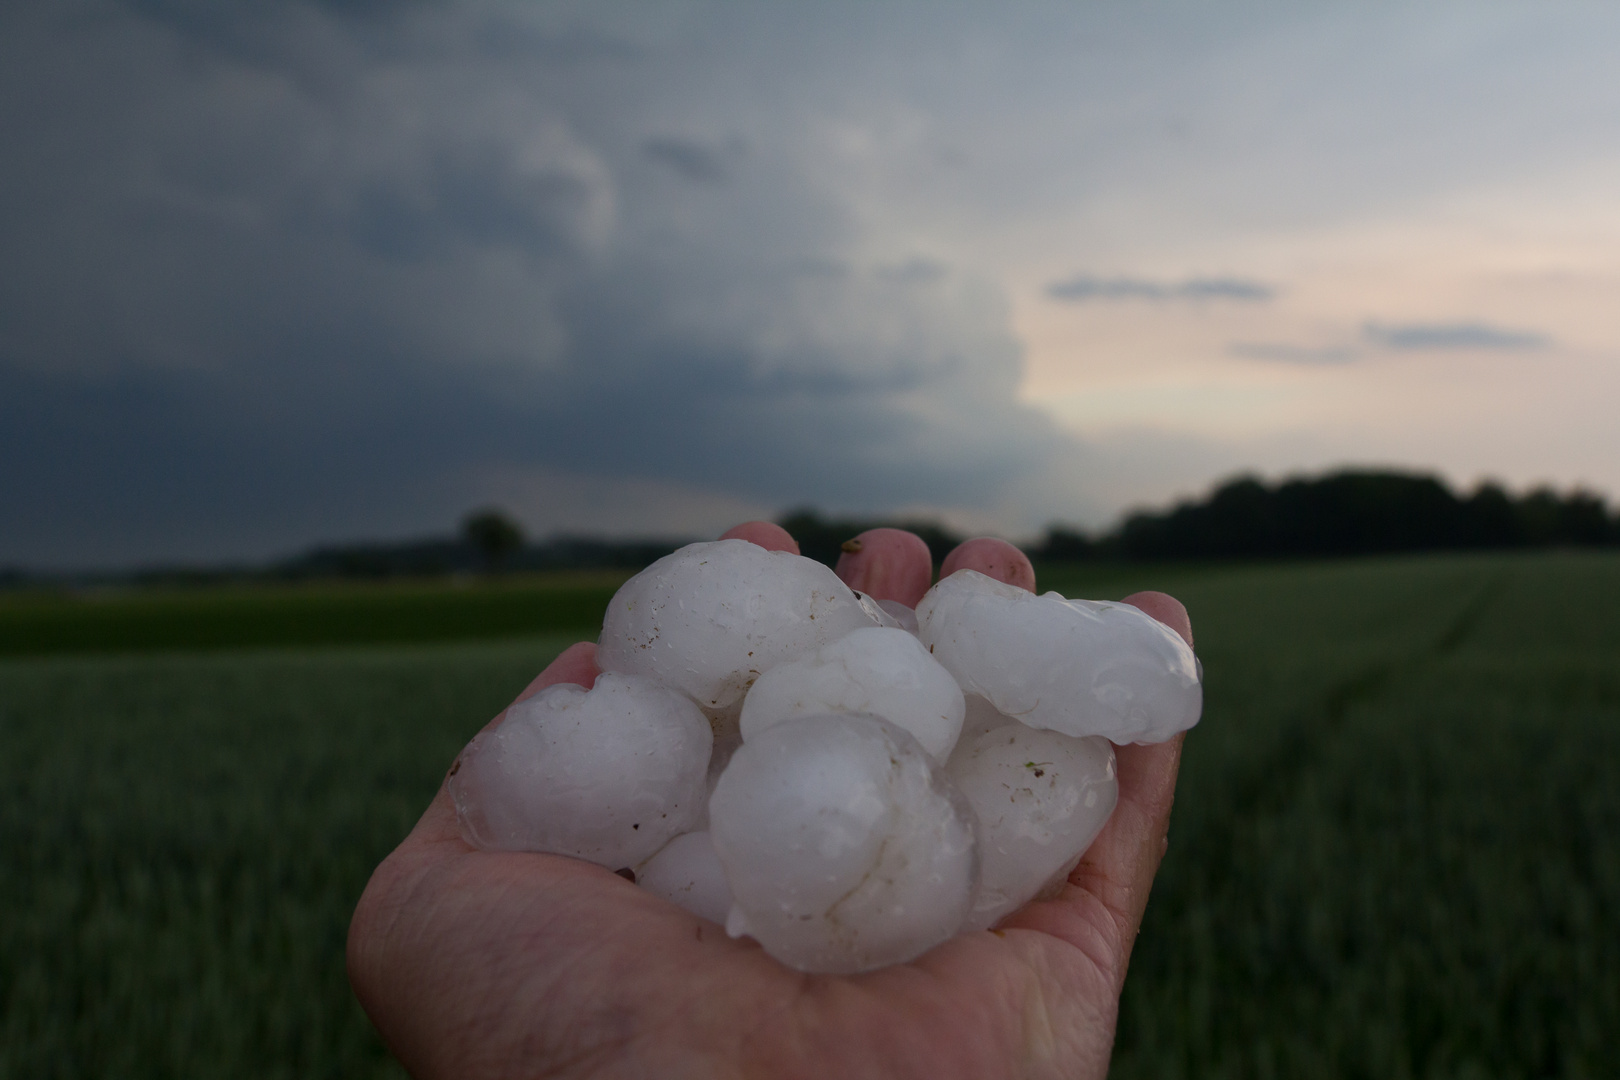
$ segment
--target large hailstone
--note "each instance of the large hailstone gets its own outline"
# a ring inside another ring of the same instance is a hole
[[[552,686],[510,707],[499,725],[479,734],[462,754],[448,782],[465,838],[478,848],[545,852],[578,857],[612,869],[634,866],[700,823],[713,735],[707,719],[689,698],[636,675],[602,674],[591,691],[571,683]]]
[[[698,916],[724,925],[733,902],[729,886],[707,830],[677,836],[636,871],[636,882],[647,890]]]
[[[965,705],[963,695],[955,680],[913,635],[900,628],[873,627],[856,630],[797,658],[776,665],[759,677],[744,700],[740,722],[742,738],[751,739],[770,726],[806,715],[855,712],[877,715],[910,732],[937,761],[946,760],[962,728]]]
[[[910,960],[956,933],[968,912],[978,874],[973,813],[914,737],[877,717],[847,714],[804,717],[760,731],[739,747],[710,800],[711,837],[733,892],[734,905],[726,924],[729,934],[753,936],[776,959],[802,971],[852,973]]]
[[[947,766],[947,774],[977,813],[981,879],[965,929],[986,929],[1065,879],[1111,815],[1118,797],[1113,745],[1099,735],[1079,738],[1010,723],[984,733],[958,747]]]
[[[852,591],[828,567],[805,557],[765,549],[747,541],[734,539],[690,544],[654,563],[621,586],[607,608],[596,659],[602,670],[638,674],[687,693],[714,717],[731,714],[756,678],[773,665],[873,623]]]
[[[1040,596],[965,569],[940,581],[924,596],[917,609],[919,638],[968,693],[982,695],[999,711],[1030,726],[1078,736],[1101,735],[1116,743],[1158,743],[1196,724],[1202,708],[1201,678],[1193,651],[1179,635],[1140,610],[1122,603],[1065,599],[1053,591]]]

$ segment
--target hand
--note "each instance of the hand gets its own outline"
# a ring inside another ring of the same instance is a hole
[[[855,976],[807,975],[785,968],[760,949],[592,864],[553,855],[475,851],[462,840],[450,798],[442,787],[413,831],[375,872],[355,912],[348,943],[349,973],[359,1000],[399,1060],[417,1078],[612,1077],[924,1078],[1104,1077],[1129,955],[1164,847],[1182,741],[1118,748],[1119,800],[1114,814],[1056,899],[1031,903],[993,930],[957,936],[910,963]],[[868,532],[839,562],[839,576],[861,592],[914,605],[927,587],[931,569],[926,546],[912,534],[887,529]],[[1032,590],[1035,577],[1027,558],[1002,541],[973,540],[951,553],[941,571],[971,568]],[[597,673],[594,644],[580,643],[563,652],[518,698],[562,681],[590,686]],[[1192,640],[1184,607],[1163,593],[1141,593],[1126,599]],[[798,545],[774,524],[751,523],[727,533],[780,551]]]

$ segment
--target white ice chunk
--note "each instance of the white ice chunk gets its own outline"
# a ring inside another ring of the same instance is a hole
[[[732,903],[730,890],[707,831],[698,831],[676,837],[637,870],[636,884],[702,918],[724,925]]]
[[[1118,794],[1113,745],[1098,736],[1078,738],[1010,723],[963,743],[951,759],[946,771],[977,813],[981,870],[980,883],[966,929],[986,929],[1067,877],[1102,828],[1116,805]]]
[[[874,625],[880,627],[897,628],[901,625],[885,606],[885,602],[879,601],[864,593],[855,590],[854,595],[863,610]]]
[[[962,730],[957,743],[957,749],[964,748],[986,732],[1005,725],[1019,723],[1015,719],[997,711],[993,705],[980,694],[965,694],[965,712]]]
[[[603,674],[591,690],[572,684],[555,685],[509,708],[500,724],[478,735],[463,752],[448,783],[465,838],[483,849],[535,851],[574,856],[613,869],[637,865],[700,821],[713,736],[708,721],[688,697],[635,675]]]
[[[894,620],[899,627],[913,634],[917,634],[918,624],[915,610],[898,601],[892,600],[878,600],[877,605]]]
[[[1119,744],[1161,742],[1197,723],[1202,708],[1201,678],[1193,651],[1177,633],[1132,606],[1118,603],[1065,599],[1055,592],[1038,596],[970,570],[956,572],[935,585],[918,605],[919,638],[968,693],[982,694],[998,710],[1028,725],[1074,735],[1101,735]]]
[[[802,971],[853,973],[909,960],[956,933],[969,909],[977,875],[973,812],[912,735],[876,717],[846,714],[802,718],[761,731],[738,749],[710,801],[711,836],[735,898],[726,929],[734,936],[751,935],[775,958]]]
[[[899,628],[871,627],[855,631],[798,658],[778,664],[759,677],[745,698],[740,720],[742,737],[747,740],[773,725],[801,716],[845,712],[861,712],[879,716],[909,731],[938,762],[945,760],[958,739],[964,716],[964,696],[950,673],[932,658],[916,637]]]
[[[685,692],[723,723],[758,675],[777,663],[873,623],[850,589],[825,565],[790,553],[768,551],[743,539],[691,544],[657,561],[622,586],[608,606],[596,660],[603,670],[641,675]]]

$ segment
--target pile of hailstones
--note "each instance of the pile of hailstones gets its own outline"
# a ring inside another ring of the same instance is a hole
[[[613,869],[683,908],[757,940],[771,956],[802,971],[850,973],[907,961],[961,931],[982,929],[1062,884],[1111,814],[1118,798],[1113,743],[1162,741],[1197,722],[1202,700],[1199,663],[1179,635],[1132,606],[1031,593],[968,570],[935,584],[915,610],[855,593],[820,562],[735,539],[690,545],[655,563],[618,590],[604,619],[594,688],[557,684],[514,706],[468,746],[449,783],[464,834],[477,848],[565,854]]]

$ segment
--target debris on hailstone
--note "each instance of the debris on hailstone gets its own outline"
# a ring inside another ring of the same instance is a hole
[[[966,929],[985,929],[1066,879],[1114,810],[1118,795],[1114,749],[1109,741],[1099,736],[1075,737],[1013,723],[988,731],[960,745],[947,766],[947,773],[977,813],[981,879]]]
[[[747,739],[735,755],[711,798],[711,835],[735,900],[726,924],[729,934],[754,936],[774,958],[804,971],[850,973],[910,960],[955,934],[969,911],[977,876],[974,814],[919,743],[905,731],[875,716],[845,714],[804,717],[772,726]]]
[[[756,678],[777,663],[873,623],[849,587],[822,563],[785,552],[772,552],[742,539],[691,544],[657,561],[623,585],[608,606],[596,660],[603,671],[642,675],[690,695],[711,717],[733,711]]]
[[[1138,609],[1122,603],[1066,599],[1053,591],[1039,596],[966,569],[937,583],[918,604],[919,638],[967,692],[982,695],[999,711],[1030,726],[1078,736],[1101,735],[1118,744],[1161,742],[1197,723],[1202,707],[1201,676],[1191,647],[1174,631]]]
[[[740,721],[742,737],[747,740],[772,725],[803,716],[828,713],[867,713],[881,717],[909,731],[938,762],[946,760],[961,731],[965,706],[962,692],[953,678],[914,636],[899,628],[870,627],[857,630],[794,659],[775,665],[757,680],[744,700]]]
[[[928,590],[916,610],[853,592],[822,564],[736,539],[683,547],[629,580],[609,604],[596,657],[602,674],[593,689],[559,684],[517,705],[465,749],[449,782],[465,838],[479,848],[550,852],[635,871],[640,886],[737,935],[753,936],[777,960],[804,971],[851,973],[909,960],[959,932],[984,929],[1061,885],[1105,824],[1118,798],[1113,743],[1160,741],[1196,723],[1201,707],[1201,672],[1191,650],[1177,634],[1130,606],[1035,595],[968,570],[955,573]]]
[[[611,869],[633,867],[700,822],[713,735],[706,719],[689,697],[636,676],[603,674],[591,690],[572,684],[558,684],[510,707],[499,724],[479,734],[463,752],[448,784],[465,837],[475,846],[487,849],[544,852],[577,857]]]

